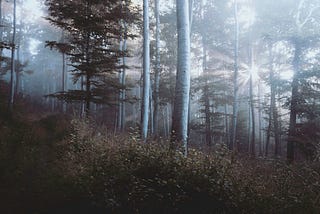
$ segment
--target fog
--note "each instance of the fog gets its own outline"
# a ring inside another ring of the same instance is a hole
[[[290,106],[292,99],[292,85],[294,77],[300,84],[297,97],[302,98],[297,114],[297,124],[304,126],[318,119],[318,89],[320,6],[317,0],[284,0],[276,1],[250,0],[224,1],[205,0],[192,2],[191,17],[191,90],[189,120],[189,140],[197,145],[229,144],[231,140],[230,131],[232,127],[233,110],[236,101],[238,106],[237,113],[239,128],[236,133],[239,150],[247,151],[254,138],[256,147],[254,153],[262,155],[278,146],[281,151],[278,155],[284,156],[286,148],[287,132],[289,128]],[[72,95],[71,92],[85,92],[85,79],[81,73],[75,71],[78,63],[72,54],[62,52],[59,46],[50,46],[50,42],[68,43],[74,33],[46,19],[55,19],[48,12],[48,5],[42,0],[17,1],[16,44],[15,58],[18,70],[14,76],[15,93],[39,103],[49,112],[84,115],[85,107],[81,95]],[[120,120],[124,129],[139,127],[142,92],[142,42],[141,25],[131,22],[126,30],[135,37],[126,39],[127,53],[123,59],[119,57],[116,68],[104,76],[104,85],[95,78],[96,85],[91,87],[93,93],[97,93],[103,86],[105,95],[95,94],[89,102],[90,114],[103,124],[107,124],[117,132]],[[161,72],[159,98],[160,104],[158,127],[161,136],[168,138],[170,134],[174,97],[177,49],[176,14],[174,1],[160,1],[160,64]],[[2,1],[2,19],[1,38],[4,43],[11,44],[13,29],[13,1]],[[156,46],[155,13],[153,1],[150,5],[151,66],[152,96],[158,96],[154,90],[154,75],[156,71]],[[10,84],[10,48],[4,48],[1,53],[3,57],[1,78]],[[118,48],[122,38],[110,40],[108,47]],[[138,1],[133,1],[133,6],[142,15],[142,4]],[[276,132],[273,122],[275,118],[270,111],[276,111],[279,132]],[[235,67],[238,71],[237,87],[233,79]],[[282,142],[275,146],[275,133]],[[234,101],[234,89],[238,94],[238,99]],[[149,125],[149,132],[154,133],[153,125]],[[125,93],[125,97],[119,98],[118,93]],[[125,74],[126,85],[120,77]],[[151,115],[155,104],[150,104]],[[120,106],[125,106],[125,110],[120,111]],[[124,119],[119,119],[119,114],[123,115]]]
[[[320,0],[19,0],[0,0],[0,213],[160,213],[320,213],[320,16]]]

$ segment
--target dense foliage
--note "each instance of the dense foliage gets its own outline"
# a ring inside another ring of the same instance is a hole
[[[120,57],[128,55],[125,51],[119,49],[119,40],[122,38],[132,38],[135,36],[128,31],[129,27],[138,20],[138,16],[130,1],[116,1],[112,0],[106,1],[95,1],[87,0],[75,1],[53,0],[47,0],[49,15],[48,19],[54,26],[58,27],[63,31],[64,35],[61,41],[48,41],[47,46],[56,49],[67,56],[73,68],[72,71],[74,78],[74,82],[81,81],[82,89],[57,93],[57,96],[66,100],[81,101],[85,101],[87,112],[90,108],[90,102],[101,103],[114,103],[117,92],[123,87],[119,83],[116,74],[119,70],[121,66],[119,62]],[[126,23],[126,33],[125,31],[122,23]]]
[[[320,211],[318,196],[320,192],[319,180],[320,174],[318,162],[288,166],[284,162],[273,160],[257,160],[243,159],[232,154],[223,147],[218,147],[213,151],[206,151],[190,150],[188,158],[184,157],[180,151],[172,150],[167,142],[161,142],[149,144],[140,144],[134,132],[128,136],[115,136],[110,133],[105,136],[106,129],[97,127],[87,121],[76,119],[64,119],[60,116],[48,116],[26,112],[27,108],[23,108],[25,112],[14,117],[1,116],[0,131],[0,143],[1,195],[2,213],[103,213],[107,212],[116,213],[238,213],[315,213]]]

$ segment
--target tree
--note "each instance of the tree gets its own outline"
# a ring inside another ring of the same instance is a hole
[[[315,45],[316,40],[319,36],[319,23],[316,18],[319,14],[320,10],[320,6],[319,2],[306,0],[292,1],[280,0],[275,4],[270,1],[258,1],[260,12],[260,18],[263,20],[264,26],[271,26],[269,27],[264,27],[263,34],[271,37],[273,41],[282,41],[289,45],[291,50],[290,58],[293,74],[292,80],[290,83],[290,90],[291,96],[288,97],[289,103],[288,107],[290,116],[287,145],[287,158],[288,162],[292,162],[294,160],[295,150],[295,146],[297,143],[297,123],[301,84],[300,83],[302,79],[300,75],[298,75],[306,64],[303,59],[310,49],[311,44]],[[273,13],[269,12],[273,9]]]
[[[251,117],[251,142],[249,142],[250,148],[250,154],[253,156],[255,156],[255,113],[254,108],[255,110],[254,103],[254,96],[253,92],[254,88],[253,83],[253,77],[255,70],[254,62],[254,58],[253,47],[251,47],[250,54],[251,55],[250,58],[251,64],[249,80],[249,96],[250,108],[249,106]]]
[[[131,11],[129,14],[122,10],[121,3],[116,1],[105,1],[101,0],[93,1],[87,0],[75,1],[53,0],[46,0],[48,6],[49,14],[48,20],[54,25],[64,30],[66,34],[66,42],[62,43],[51,41],[47,42],[47,45],[60,51],[66,53],[73,68],[72,72],[75,82],[81,81],[84,86],[84,90],[70,90],[67,92],[61,92],[54,95],[60,98],[67,100],[80,101],[84,101],[86,115],[88,116],[91,102],[100,103],[112,102],[117,98],[113,95],[119,91],[121,87],[114,73],[118,70],[118,63],[119,57],[123,55],[116,46],[117,40],[120,36],[122,31],[121,26],[118,21],[124,19],[128,25],[133,24],[137,19],[137,14]],[[135,35],[128,34],[129,39]],[[132,3],[128,0],[128,4]]]
[[[125,54],[127,50],[127,24],[125,20],[126,19],[124,19],[120,21],[120,25],[122,26],[122,32],[120,38],[119,50],[123,53],[120,61],[122,65],[121,65],[119,73],[119,80],[120,84],[122,87],[122,89],[120,89],[119,100],[118,122],[118,130],[120,131],[124,131],[125,127],[126,107],[125,103],[126,97],[126,58]],[[122,3],[122,7],[126,14],[128,13],[128,8],[127,1],[124,1],[126,2]]]
[[[189,5],[189,1],[181,0],[177,0],[176,8],[177,12],[177,19],[178,41],[178,61],[176,83],[175,94],[174,109],[172,125],[172,141],[177,142],[182,142],[183,144],[185,155],[187,154],[188,122],[189,101],[190,85],[190,32]]]
[[[150,99],[149,101],[150,89],[150,49],[149,28],[149,5],[148,0],[144,0],[143,3],[143,40],[144,38],[143,47],[143,94],[142,107],[142,111],[141,134],[143,141],[146,141],[148,129],[149,117],[149,105]]]
[[[153,116],[154,126],[153,124],[154,132],[155,136],[158,136],[159,132],[159,117],[160,99],[159,95],[160,81],[160,74],[161,70],[160,63],[160,16],[159,12],[160,6],[160,0],[155,0],[155,6],[156,26],[156,67],[155,71],[154,90],[154,118]]]
[[[12,25],[13,29],[12,40],[10,45],[11,47],[11,63],[10,82],[10,93],[8,105],[9,106],[9,110],[12,110],[14,102],[14,93],[15,95],[14,88],[15,90],[14,82],[15,64],[15,48],[16,30],[16,11],[17,4],[16,0],[14,0],[13,3],[13,23]]]
[[[235,29],[235,37],[234,56],[234,80],[233,84],[234,86],[233,105],[233,111],[232,124],[231,141],[229,147],[232,150],[236,148],[237,149],[236,137],[237,129],[237,124],[238,104],[238,92],[239,88],[238,81],[238,70],[239,70],[238,66],[239,46],[239,30],[238,11],[238,4],[237,0],[234,0],[234,9]]]
[[[299,97],[299,75],[301,59],[303,51],[305,40],[310,38],[303,38],[303,30],[308,23],[308,22],[312,22],[312,17],[313,13],[319,6],[314,8],[314,5],[308,5],[305,0],[300,0],[298,6],[295,19],[295,24],[294,28],[298,35],[291,38],[294,45],[294,55],[292,63],[293,65],[293,69],[294,73],[293,78],[291,85],[292,89],[291,95],[290,110],[289,133],[288,135],[287,156],[288,161],[291,162],[294,160],[294,153],[296,141],[296,130],[297,116],[297,112]],[[303,9],[307,6],[307,16],[302,17]]]
[[[2,16],[3,12],[2,13],[3,9],[3,7],[2,9],[3,5],[2,0],[0,0],[0,37],[1,43],[3,43],[2,38],[3,40],[3,26],[4,28],[3,24],[3,20]],[[2,44],[0,44],[0,59],[2,59],[3,49]]]
[[[275,142],[275,152],[274,150],[275,156],[281,155],[280,154],[280,135],[279,126],[278,111],[276,103],[276,97],[277,89],[279,86],[279,81],[273,67],[274,62],[272,50],[272,45],[271,41],[268,41],[269,63],[269,78],[268,82],[270,86],[270,103],[269,110],[268,114],[269,114],[268,122],[267,135],[265,152],[265,156],[268,156],[269,152],[270,139],[271,135],[271,131],[273,130]]]

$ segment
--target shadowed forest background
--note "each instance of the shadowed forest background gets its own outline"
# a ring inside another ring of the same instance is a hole
[[[315,0],[280,0],[276,2],[259,0],[175,0],[140,1],[136,0],[80,0],[76,1],[54,0],[0,0],[0,195],[1,213],[221,213],[316,213],[320,211],[320,87],[319,82],[320,30],[320,4]]]

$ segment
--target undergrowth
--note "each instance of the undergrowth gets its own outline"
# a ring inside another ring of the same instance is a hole
[[[98,130],[84,121],[74,120],[73,125],[74,129],[71,136],[65,143],[67,152],[63,160],[66,174],[75,180],[79,188],[96,206],[114,213],[307,213],[315,213],[320,211],[319,198],[320,188],[319,183],[320,177],[318,164],[312,163],[287,166],[286,162],[274,161],[245,159],[237,157],[222,146],[216,146],[211,154],[205,154],[197,150],[190,150],[187,158],[178,150],[172,151],[168,142],[157,143],[152,141],[146,144],[140,143],[137,137],[119,136],[109,135],[100,133],[111,133],[106,130]]]
[[[116,135],[105,128],[97,127],[88,121],[76,119],[70,120],[64,120],[58,116],[49,116],[38,121],[32,122],[13,121],[2,123],[0,137],[1,169],[2,173],[0,177],[1,189],[2,213],[320,213],[320,167],[318,162],[313,162],[290,165],[280,161],[259,159],[247,159],[238,157],[230,152],[223,146],[217,146],[208,154],[192,148],[186,158],[178,149],[173,150],[169,143],[164,140],[160,143],[151,141],[143,145],[137,136],[127,135]]]

